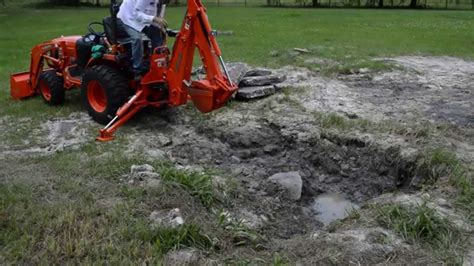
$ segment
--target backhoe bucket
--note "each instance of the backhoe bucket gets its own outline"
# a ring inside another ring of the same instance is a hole
[[[194,88],[190,88],[189,87],[188,92],[196,108],[200,111],[204,113],[206,113],[216,109],[214,106],[214,101],[213,92],[211,91],[203,90]]]
[[[200,111],[204,113],[210,112],[219,108],[223,106],[231,96],[233,92],[228,92],[224,90],[215,88],[206,81],[193,81],[191,87],[188,87],[188,92],[196,108]]]
[[[18,73],[11,75],[10,80],[11,97],[15,99],[20,99],[28,97],[34,95],[34,90],[31,86],[29,81],[30,79],[30,73],[28,72],[24,72],[22,73]]]

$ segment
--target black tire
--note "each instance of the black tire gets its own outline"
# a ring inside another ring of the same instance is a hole
[[[120,72],[120,71],[112,67],[104,65],[97,65],[86,70],[82,78],[81,93],[82,102],[91,117],[97,122],[104,125],[110,122],[114,117],[118,109],[127,101],[130,94],[129,83],[127,79]]]
[[[39,77],[38,84],[38,89],[37,87],[38,92],[42,97],[45,102],[50,105],[60,105],[64,103],[65,97],[65,90],[64,85],[63,78],[57,74],[55,70],[48,70],[41,73]]]

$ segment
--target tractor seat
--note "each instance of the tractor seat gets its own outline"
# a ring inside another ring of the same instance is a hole
[[[116,39],[118,43],[123,43],[130,42],[130,37],[126,31],[125,26],[122,21],[118,18],[117,17],[116,28]],[[106,17],[103,19],[104,31],[106,36],[109,41],[113,40],[112,36],[113,32],[112,23],[112,17],[108,16],[110,17]],[[117,44],[115,43],[110,43],[113,44]]]

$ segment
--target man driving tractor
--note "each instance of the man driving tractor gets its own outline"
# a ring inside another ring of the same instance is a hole
[[[144,51],[142,39],[142,32],[151,40],[152,50],[162,45],[166,35],[166,29],[167,25],[166,20],[161,16],[165,14],[161,11],[166,7],[164,7],[170,0],[124,0],[120,7],[117,17],[121,19],[129,36],[132,41],[132,47],[133,69],[136,77],[145,72],[149,69],[143,64],[143,55]]]

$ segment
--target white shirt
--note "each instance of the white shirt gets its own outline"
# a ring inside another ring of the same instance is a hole
[[[121,19],[123,23],[132,28],[136,30],[141,32],[145,27],[150,25],[153,23],[153,19],[157,14],[157,7],[160,0],[124,0],[121,5],[117,17]]]

